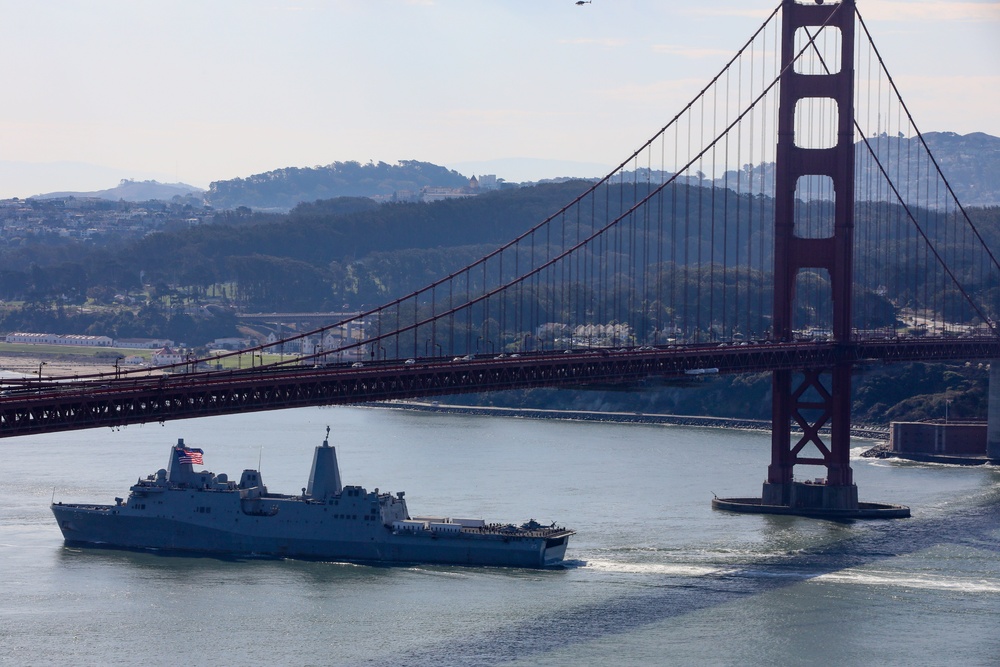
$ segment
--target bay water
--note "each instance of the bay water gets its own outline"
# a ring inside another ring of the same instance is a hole
[[[851,459],[862,500],[908,504],[914,516],[907,520],[852,522],[734,514],[711,510],[711,496],[759,496],[769,457],[767,433],[673,426],[536,420],[353,407],[299,409],[0,440],[0,665],[553,665],[760,665],[769,664],[900,665],[994,665],[1000,663],[1000,470],[860,458],[869,443],[857,442]],[[112,503],[137,480],[167,465],[169,449],[179,439],[205,450],[205,468],[237,478],[243,468],[260,468],[269,491],[298,494],[307,483],[313,450],[330,426],[345,483],[393,492],[404,490],[412,514],[482,518],[490,522],[556,522],[578,531],[570,541],[565,567],[544,571],[416,565],[387,567],[289,560],[225,559],[66,547],[49,509],[50,501]]]

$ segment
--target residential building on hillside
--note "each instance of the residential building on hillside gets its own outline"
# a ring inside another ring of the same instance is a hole
[[[487,191],[491,190],[495,190],[499,188],[499,183],[496,174],[488,174],[478,176],[478,183],[479,189]]]

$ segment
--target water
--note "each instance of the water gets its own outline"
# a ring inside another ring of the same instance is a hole
[[[712,511],[711,495],[759,495],[770,449],[767,434],[669,426],[551,422],[354,408],[296,410],[0,440],[0,665],[198,665],[212,663],[294,665],[560,665],[933,664],[994,665],[1000,652],[1000,470],[853,459],[862,500],[906,503],[914,510],[912,520],[841,523],[786,517],[746,516]],[[406,493],[413,514],[472,516],[498,521],[552,520],[576,529],[565,569],[546,571],[429,566],[381,567],[290,561],[168,557],[139,553],[65,548],[48,507],[50,500],[110,502],[138,478],[166,465],[170,445],[179,437],[205,450],[206,468],[233,475],[260,462],[265,482],[272,491],[295,493],[306,485],[313,450],[330,424],[345,483]]]

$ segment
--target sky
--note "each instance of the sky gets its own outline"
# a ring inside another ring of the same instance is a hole
[[[151,179],[207,187],[209,183],[290,166],[307,167],[345,161],[421,160],[480,174],[494,159],[497,175],[511,182],[559,176],[595,176],[618,164],[661,127],[708,82],[778,4],[778,0],[596,0],[578,7],[573,0],[45,0],[0,0],[0,91],[0,197],[114,187],[120,178]],[[1000,1],[856,0],[921,131],[985,132],[1000,137]]]

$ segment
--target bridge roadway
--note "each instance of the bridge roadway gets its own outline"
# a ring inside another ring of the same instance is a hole
[[[668,378],[703,373],[737,373],[824,368],[843,363],[1000,359],[1000,337],[922,338],[866,340],[843,344],[815,342],[707,345],[584,350],[503,356],[483,355],[453,359],[444,358],[366,363],[360,367],[348,364],[322,367],[275,365],[239,370],[155,375],[151,372],[96,376],[91,379],[5,380],[0,398],[0,437],[156,422],[179,419],[307,406],[332,405],[533,387],[629,384],[656,377]]]

